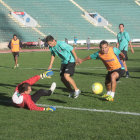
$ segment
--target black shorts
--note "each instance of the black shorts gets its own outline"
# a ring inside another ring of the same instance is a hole
[[[13,56],[16,57],[14,56],[19,56],[19,52],[12,52]]]
[[[112,81],[111,80],[111,75],[113,72],[117,72],[119,75],[119,77],[115,80],[117,81],[125,74],[125,70],[120,68],[121,69],[119,69],[112,71],[108,71],[108,74],[106,76],[106,80]]]
[[[125,56],[124,60],[126,60],[124,61],[128,60],[127,51],[123,50],[121,51]]]
[[[67,73],[71,75],[69,76],[73,76],[75,71],[75,62],[71,63],[70,61],[68,64],[61,64],[60,75],[60,76],[64,76],[64,73]]]

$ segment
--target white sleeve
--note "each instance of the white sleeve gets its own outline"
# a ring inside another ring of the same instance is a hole
[[[18,96],[19,93],[17,91],[13,94],[12,99],[13,103],[17,104],[21,104],[23,101],[23,95],[20,95]]]

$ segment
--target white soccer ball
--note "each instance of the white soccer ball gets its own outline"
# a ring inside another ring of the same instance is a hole
[[[97,82],[95,82],[94,84],[93,82],[92,89],[93,93],[96,94],[101,94],[103,91],[103,87],[101,83]]]

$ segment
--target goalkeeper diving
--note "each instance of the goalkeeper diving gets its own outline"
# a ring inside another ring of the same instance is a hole
[[[54,91],[56,87],[56,83],[54,81],[52,84],[49,90],[44,89],[40,89],[34,93],[35,94],[30,95],[31,91],[32,91],[31,86],[35,84],[38,80],[46,78],[51,78],[49,77],[53,75],[53,72],[51,70],[47,70],[49,71],[43,73],[43,74],[32,76],[34,77],[29,78],[29,79],[22,82],[15,88],[15,91],[12,97],[12,100],[15,105],[21,108],[28,108],[29,110],[44,111],[55,111],[56,109],[56,108],[51,106],[47,108],[42,107],[38,107],[35,103],[39,100],[41,96],[50,96]]]

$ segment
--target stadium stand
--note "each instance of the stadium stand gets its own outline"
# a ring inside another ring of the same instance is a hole
[[[111,29],[116,32],[118,32],[118,26],[120,23],[124,23],[125,27],[125,28],[129,33],[133,39],[135,38],[139,38],[140,40],[140,6],[139,6],[134,2],[136,1],[130,0],[124,0],[126,1],[119,0],[115,1],[117,0],[93,0],[95,1],[87,0],[75,0],[75,2],[76,2],[89,12],[93,12],[94,11],[98,12],[109,21],[110,25],[111,23],[112,25]]]
[[[82,11],[74,5],[68,0],[40,0],[42,1],[36,0],[26,0],[22,1],[16,0],[13,1],[9,0],[2,0],[15,11],[24,11],[31,15],[38,22],[41,27],[37,28],[38,30],[46,35],[51,34],[57,39],[64,40],[65,37],[72,41],[75,35],[79,40],[84,40],[88,37],[94,40],[109,39],[116,39],[115,35],[110,32],[102,27],[96,27],[87,21],[82,17]],[[140,7],[134,2],[130,0],[121,1],[121,0],[116,1],[114,0],[106,0],[104,3],[104,0],[99,0],[101,1],[96,0],[92,1],[93,0],[75,0],[79,5],[83,7],[86,11],[91,12],[97,12],[107,19],[112,26],[111,29],[117,33],[118,31],[118,23],[125,23],[126,29],[130,34],[132,38],[139,38],[140,34],[138,30],[140,31],[140,18],[138,18],[140,14]],[[5,41],[9,41],[9,40],[14,32],[19,36],[19,38],[25,42],[30,41],[37,41],[38,37],[43,37],[31,28],[23,27],[16,23],[8,16],[9,12],[1,3],[0,5],[0,42]]]

